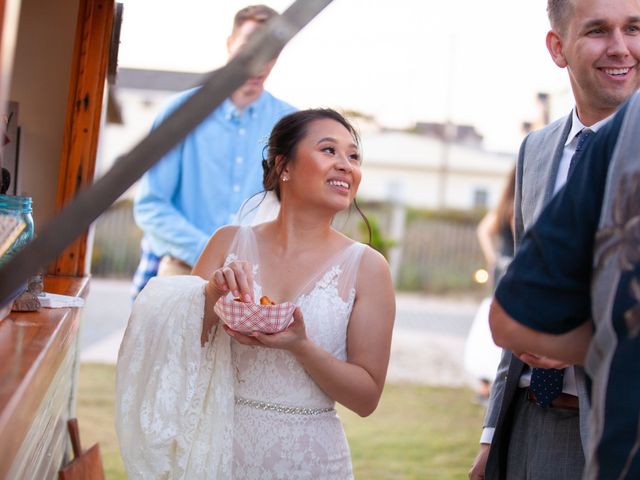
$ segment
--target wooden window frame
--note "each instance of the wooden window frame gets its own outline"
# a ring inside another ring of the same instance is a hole
[[[71,74],[70,85],[56,199],[56,206],[58,210],[75,197],[79,191],[92,183],[94,176],[98,141],[102,120],[102,112],[115,9],[115,0],[80,0]],[[90,272],[87,260],[88,232],[85,232],[64,250],[49,267],[49,274],[71,276],[85,276]]]

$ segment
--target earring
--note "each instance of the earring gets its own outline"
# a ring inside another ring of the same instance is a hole
[[[289,179],[290,178],[284,175],[281,178],[281,179],[283,182],[287,182]]]

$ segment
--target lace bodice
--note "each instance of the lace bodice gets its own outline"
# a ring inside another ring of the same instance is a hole
[[[272,349],[248,347],[233,341],[232,346],[232,355],[236,378],[236,394],[242,397],[283,404],[319,408],[333,406],[333,401],[324,394],[289,352]],[[355,293],[353,287],[346,300],[342,299],[338,293],[337,281],[342,270],[337,264],[329,269],[315,284],[311,291],[298,297],[294,303],[300,307],[304,318],[308,337],[336,358],[346,361],[346,331]],[[260,284],[255,283],[255,298],[260,298],[264,293]],[[231,261],[237,257],[231,254],[226,261]]]
[[[234,462],[234,474],[241,478],[351,478],[351,470],[348,447],[335,411],[314,417],[289,414],[268,414],[255,408],[243,407],[240,414],[236,405],[236,425],[243,424],[241,430],[262,432],[261,445],[269,445],[270,452],[278,444],[277,451],[284,448],[282,431],[287,431],[287,439],[297,438],[297,446],[289,454],[292,458],[280,466],[288,472],[281,477],[271,476],[273,471],[263,469],[271,460],[254,454],[251,458],[257,462],[247,471],[245,451],[254,450],[255,436],[249,441],[236,435],[235,446],[236,458],[244,458],[242,462]],[[343,360],[347,359],[346,336],[348,323],[355,296],[355,280],[364,245],[354,242],[329,261],[312,279],[294,301],[302,310],[308,338],[335,357]],[[231,348],[236,396],[244,399],[285,406],[318,409],[334,407],[334,401],[325,394],[290,353],[282,350],[246,346],[232,341]],[[260,262],[254,233],[250,227],[241,227],[226,262],[238,259],[253,263],[255,299],[263,295],[260,277]],[[307,477],[301,475],[303,471],[314,472]],[[325,468],[338,468],[333,474]],[[284,461],[281,455],[277,463]]]

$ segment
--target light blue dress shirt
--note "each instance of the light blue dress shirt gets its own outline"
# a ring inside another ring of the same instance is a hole
[[[292,106],[264,91],[260,97],[240,112],[228,98],[179,144],[142,177],[134,204],[134,215],[137,224],[144,232],[154,253],[159,256],[171,255],[193,266],[211,235],[219,228],[231,222],[243,201],[262,190],[263,172],[262,168],[263,150],[265,156],[268,137],[275,123],[283,116],[296,110]],[[154,126],[161,122],[195,90],[190,90],[175,97],[156,121]]]

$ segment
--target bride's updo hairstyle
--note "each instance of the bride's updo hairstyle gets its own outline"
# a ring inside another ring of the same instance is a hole
[[[353,138],[355,144],[360,148],[360,135],[348,120],[335,110],[326,108],[302,110],[292,113],[280,119],[274,127],[269,138],[267,148],[267,157],[262,161],[263,171],[263,186],[265,191],[273,191],[280,201],[280,176],[290,161],[295,158],[297,145],[307,134],[309,124],[317,120],[327,119],[336,121],[346,128]],[[354,206],[363,219],[371,237],[371,232],[369,222],[354,198]],[[281,156],[280,160],[276,165],[276,159]]]

